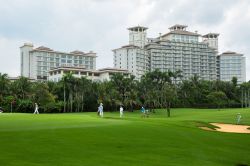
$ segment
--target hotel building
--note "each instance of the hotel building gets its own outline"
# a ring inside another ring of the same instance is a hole
[[[105,68],[97,70],[90,70],[85,68],[75,67],[56,67],[58,68],[51,69],[49,72],[49,81],[57,82],[61,80],[65,74],[70,73],[75,77],[78,78],[84,77],[95,82],[99,82],[110,81],[113,75],[117,73],[119,73],[123,75],[125,77],[129,77],[130,75],[130,74],[127,70],[121,69],[109,68]]]
[[[55,51],[49,48],[41,46],[42,47],[34,48],[33,44],[25,43],[24,45],[20,47],[21,61],[21,76],[37,80],[44,81],[48,80],[49,75],[49,71],[54,68],[65,66],[70,67],[80,67],[85,68],[89,70],[95,70],[96,68],[96,53],[90,51],[90,52],[86,53],[79,51],[74,51],[69,53],[57,51]]]
[[[191,32],[186,30],[187,26],[183,25],[175,25],[169,28],[169,32],[165,34],[155,38],[147,38],[146,33],[147,28],[145,27],[139,26],[128,28],[129,32],[129,45],[123,46],[120,48],[113,50],[114,54],[114,66],[117,68],[126,69],[134,75],[138,79],[140,79],[142,75],[149,71],[152,71],[158,69],[163,72],[168,70],[173,71],[182,70],[183,79],[187,79],[192,76],[197,75],[201,78],[207,80],[216,80],[216,60],[218,41],[218,34],[215,34],[212,36],[209,34],[203,37],[196,32]]]
[[[238,83],[240,84],[246,81],[246,66],[245,68],[246,62],[245,57],[241,54],[235,52],[227,51],[229,52],[225,52],[219,55],[218,56],[218,69],[219,73],[218,75],[220,80],[223,81],[231,81],[233,77],[237,77]]]

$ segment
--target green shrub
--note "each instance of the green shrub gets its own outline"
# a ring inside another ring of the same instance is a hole
[[[62,112],[63,104],[63,102],[51,102],[49,103],[48,103],[40,107],[41,109],[40,113],[41,112],[48,113],[58,113]]]
[[[15,105],[17,105],[15,110],[16,112],[20,112],[24,113],[25,112],[30,113],[34,111],[34,105],[32,101],[27,99],[23,99],[25,100],[17,100],[17,104]]]

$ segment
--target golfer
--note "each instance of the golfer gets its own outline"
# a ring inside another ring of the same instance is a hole
[[[124,117],[123,116],[123,108],[124,107],[120,106],[120,118]]]
[[[142,119],[143,118],[145,118],[145,110],[143,106],[141,109],[142,116],[141,114]]]
[[[39,108],[38,109],[38,105],[39,104],[35,103],[35,109],[34,114],[39,114],[38,110]]]
[[[97,115],[100,116],[100,106],[98,106]]]
[[[103,105],[104,104],[100,103],[99,110],[99,114],[102,118],[103,116]]]
[[[240,121],[242,117],[240,113],[238,113],[237,116],[237,123],[235,124],[240,124]]]

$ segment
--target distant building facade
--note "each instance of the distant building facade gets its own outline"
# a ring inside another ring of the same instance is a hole
[[[22,77],[19,76],[17,77],[8,77],[8,81],[9,80],[12,82],[14,82],[20,79]],[[31,78],[28,78],[28,81],[33,82],[37,81],[36,80]]]
[[[163,72],[170,71],[174,72],[179,70],[182,71],[183,79],[187,79],[195,75],[199,76],[201,79],[208,80],[216,80],[216,54],[215,50],[209,47],[209,44],[199,41],[201,36],[197,33],[186,31],[187,26],[181,25],[175,25],[169,28],[170,32],[160,36],[154,41],[148,43],[145,47],[150,58],[150,67],[151,71],[158,69]]]
[[[32,79],[39,80],[43,81],[48,80],[49,74],[49,70],[53,69],[54,68],[62,66],[77,67],[83,67],[90,70],[95,70],[96,68],[96,53],[92,52],[86,53],[79,51],[75,51],[68,53],[57,51],[55,51],[49,48],[41,46],[42,47],[34,48],[33,44],[25,43],[24,45],[20,47],[21,61],[21,76],[27,77]]]
[[[117,68],[126,69],[134,75],[138,79],[148,71],[152,71],[158,69],[161,71],[173,71],[182,70],[183,79],[187,79],[192,76],[196,75],[203,79],[208,80],[216,80],[216,58],[217,52],[215,48],[209,47],[213,42],[206,42],[209,40],[199,41],[203,39],[199,34],[194,32],[190,32],[186,30],[187,26],[183,25],[175,25],[171,27],[169,32],[156,38],[146,38],[146,32],[147,28],[139,26],[130,28],[128,28],[129,32],[129,45],[113,50],[114,54],[114,66]],[[211,40],[209,36],[207,38]],[[215,39],[217,40],[217,36]]]
[[[119,73],[123,75],[125,77],[129,77],[130,75],[131,74],[127,71],[129,70],[110,68],[105,68],[97,70],[92,70],[84,68],[76,67],[56,67],[58,68],[51,69],[49,72],[49,81],[57,82],[61,80],[65,74],[70,73],[75,77],[78,78],[84,77],[95,82],[97,82],[110,81],[113,75],[117,73]]]
[[[219,80],[226,81],[231,81],[233,77],[237,77],[238,83],[240,84],[246,81],[246,62],[245,57],[241,54],[235,52],[227,51],[229,52],[225,52],[219,55],[218,54],[217,61],[219,70],[218,70],[219,72],[218,77],[219,75]]]

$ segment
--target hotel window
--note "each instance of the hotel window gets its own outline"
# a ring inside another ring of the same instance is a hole
[[[54,67],[55,63],[50,63],[50,66],[53,67]]]

